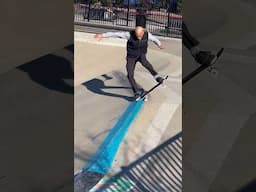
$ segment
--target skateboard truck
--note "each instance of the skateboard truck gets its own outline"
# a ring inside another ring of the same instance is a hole
[[[206,71],[209,71],[213,76],[214,74],[214,76],[218,74],[217,67],[216,69],[213,65],[217,62],[219,58],[222,54],[224,50],[224,48],[222,48],[217,52],[216,57],[212,63],[207,65],[202,65],[197,68],[182,79],[182,84],[184,84],[196,76],[201,72],[206,69],[209,69]]]

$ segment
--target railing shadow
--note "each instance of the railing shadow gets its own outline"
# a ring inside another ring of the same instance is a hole
[[[235,192],[255,192],[256,190],[256,179],[252,181],[247,184]]]

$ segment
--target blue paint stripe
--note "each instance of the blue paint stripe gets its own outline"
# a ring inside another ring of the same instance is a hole
[[[102,174],[106,174],[109,170],[110,169],[118,149],[125,135],[129,128],[129,127],[135,119],[137,115],[142,107],[144,103],[144,101],[139,101],[135,102],[135,101],[129,104],[129,105],[122,115],[110,131],[103,142],[98,149],[89,162],[84,166],[83,170]]]

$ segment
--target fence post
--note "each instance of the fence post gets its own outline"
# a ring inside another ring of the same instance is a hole
[[[168,15],[167,26],[167,36],[169,34],[170,26],[169,27],[170,23],[170,11],[168,11]]]
[[[130,0],[128,0],[128,4],[127,15],[127,20],[126,24],[128,27],[129,23],[129,18],[130,4]]]
[[[90,0],[89,3],[88,12],[87,16],[88,22],[90,21],[90,17],[91,7],[91,2],[93,1]]]

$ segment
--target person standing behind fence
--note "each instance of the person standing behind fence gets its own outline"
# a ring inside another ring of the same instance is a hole
[[[164,49],[160,41],[154,36],[149,32],[145,30],[145,22],[143,18],[141,22],[138,18],[135,29],[129,32],[109,32],[101,34],[96,34],[95,39],[96,37],[99,41],[103,38],[112,37],[127,39],[127,54],[126,58],[127,62],[126,66],[128,79],[134,93],[134,97],[137,99],[138,98],[145,93],[144,89],[139,89],[136,82],[134,78],[134,74],[136,63],[139,62],[148,70],[158,83],[163,81],[163,77],[162,77],[156,72],[151,63],[147,60],[146,56],[148,47],[148,40],[150,40],[156,44],[160,49]]]
[[[104,19],[109,20],[113,19],[115,14],[114,13],[112,9],[113,8],[107,8],[105,12],[104,13]]]

